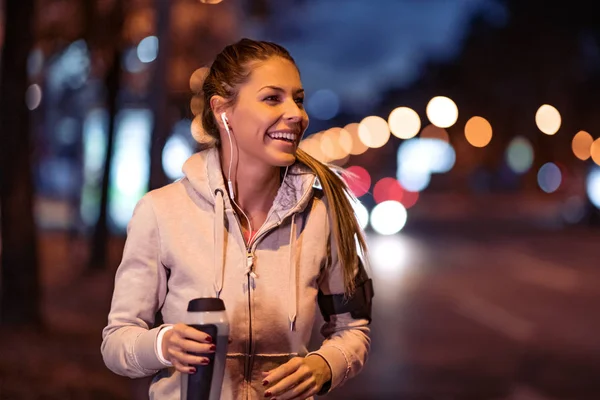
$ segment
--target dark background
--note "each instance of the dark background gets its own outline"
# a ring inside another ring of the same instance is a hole
[[[393,135],[380,147],[336,159],[316,150],[315,157],[352,169],[364,168],[371,183],[357,182],[360,202],[371,218],[365,226],[371,251],[371,269],[376,291],[370,360],[360,375],[326,397],[333,399],[505,400],[600,399],[599,291],[600,215],[600,140],[585,149],[591,156],[584,160],[575,156],[572,145],[575,134],[586,130],[594,141],[600,138],[600,19],[592,1],[551,2],[538,0],[227,0],[217,1],[183,0],[0,0],[0,214],[1,218],[0,315],[0,399],[144,399],[148,382],[115,376],[103,364],[100,353],[101,333],[109,310],[112,287],[133,206],[145,192],[178,179],[182,162],[194,151],[195,70],[208,64],[222,47],[244,36],[275,41],[289,48],[301,70],[311,122],[306,136],[314,143],[328,136],[337,144],[332,128],[360,122],[369,115],[387,119],[395,107],[410,107],[420,116],[421,130],[416,139],[400,139]],[[414,165],[401,177],[397,172],[406,160],[397,154],[408,143],[427,143],[423,129],[431,125],[425,108],[433,96],[447,96],[458,106],[458,120],[445,129],[450,145],[437,143],[411,155]],[[465,136],[465,125],[472,116],[485,117],[494,130],[491,142],[481,149],[470,145]],[[543,103],[557,108],[562,121],[555,135],[544,134],[536,124],[535,114]],[[410,185],[431,161],[444,161],[450,168],[429,174],[429,184],[418,188]],[[383,200],[397,201],[378,218],[376,208]],[[378,184],[384,177],[393,180],[395,191]],[[313,347],[320,342],[316,321]]]

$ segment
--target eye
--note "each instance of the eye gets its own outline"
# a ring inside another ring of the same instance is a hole
[[[263,100],[271,102],[275,102],[279,101],[279,96],[277,95],[272,95],[267,97]]]
[[[300,98],[296,98],[295,101],[297,104],[302,105],[304,104],[304,98],[302,97],[298,97]]]

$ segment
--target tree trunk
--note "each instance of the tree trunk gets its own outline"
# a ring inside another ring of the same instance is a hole
[[[2,142],[0,146],[0,211],[2,240],[0,292],[0,323],[7,325],[30,325],[37,326],[41,325],[40,301],[40,291],[36,237],[36,231],[33,208],[34,192],[32,173],[32,150],[29,128],[29,111],[26,107],[25,96],[28,85],[27,59],[34,40],[32,26],[34,11],[34,0],[6,1],[5,23],[6,31],[0,76],[0,126],[2,130]]]
[[[151,95],[151,103],[153,110],[154,120],[150,153],[150,163],[149,186],[150,190],[160,187],[167,183],[166,176],[162,167],[162,152],[165,146],[169,129],[168,108],[169,104],[168,99],[167,76],[168,57],[170,44],[170,2],[162,0],[155,0],[156,12],[156,16],[157,36],[159,40],[159,50],[154,71],[155,79],[154,89]]]
[[[107,107],[109,116],[107,138],[107,145],[103,170],[103,175],[101,185],[101,192],[99,216],[94,229],[92,240],[89,264],[91,270],[98,270],[105,269],[107,265],[108,245],[109,238],[108,221],[108,201],[111,171],[114,149],[114,144],[116,125],[115,127],[118,110],[118,97],[121,81],[122,50],[120,45],[123,22],[123,6],[122,1],[116,0],[109,23],[110,27],[108,31],[112,33],[114,39],[110,41],[112,48],[111,59],[112,63],[105,80],[107,91]]]

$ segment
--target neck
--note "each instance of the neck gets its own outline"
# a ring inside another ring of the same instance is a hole
[[[280,168],[265,164],[259,161],[247,159],[242,153],[238,165],[236,165],[236,158],[234,153],[234,162],[231,172],[231,179],[235,195],[235,202],[246,214],[267,213],[272,205],[280,185]],[[221,157],[221,165],[225,181],[227,183],[229,167],[229,152],[222,152]]]

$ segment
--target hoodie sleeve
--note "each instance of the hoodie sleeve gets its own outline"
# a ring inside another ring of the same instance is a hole
[[[121,262],[116,272],[113,296],[107,324],[102,333],[103,341],[101,347],[102,356],[107,367],[117,374],[133,378],[137,378],[151,375],[164,367],[158,357],[155,345],[157,336],[161,327],[151,328],[154,323],[156,312],[164,302],[167,286],[166,270],[160,260],[160,239],[155,212],[152,204],[151,195],[147,194],[137,204],[127,229],[127,237]]]
[[[344,383],[348,379],[353,377],[361,371],[366,361],[370,347],[369,329],[370,319],[372,288],[371,280],[367,276],[361,261],[356,269],[355,280],[357,287],[355,294],[349,298],[344,297],[344,283],[342,266],[338,259],[334,238],[330,238],[330,266],[324,269],[319,281],[319,289],[318,302],[325,321],[321,331],[325,339],[320,348],[310,354],[316,354],[322,357],[331,368],[332,380],[320,390],[319,395],[325,394]]]

